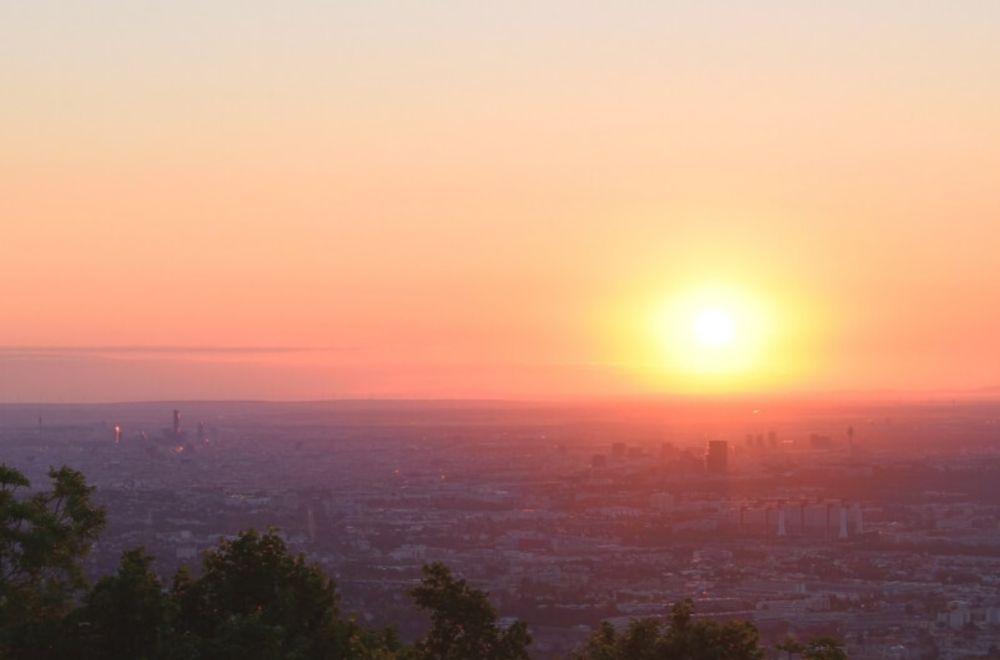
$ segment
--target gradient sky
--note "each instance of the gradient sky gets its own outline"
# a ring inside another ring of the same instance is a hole
[[[0,401],[64,401],[181,398],[320,398],[345,396],[554,397],[701,391],[969,390],[1000,386],[1000,6],[995,0],[932,1],[451,2],[67,1],[0,2]],[[650,324],[657,307],[706,287],[723,287],[767,310],[773,332],[760,359],[737,378],[694,378],[671,363]]]

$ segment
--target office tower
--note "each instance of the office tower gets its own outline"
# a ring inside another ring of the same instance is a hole
[[[709,441],[705,457],[705,461],[706,471],[710,474],[718,475],[726,473],[728,464],[728,443],[725,441]]]

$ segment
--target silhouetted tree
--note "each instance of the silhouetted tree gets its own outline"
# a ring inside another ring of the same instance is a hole
[[[664,623],[653,618],[634,619],[624,632],[620,634],[606,621],[587,641],[575,658],[582,660],[759,660],[764,657],[756,627],[744,621],[717,622],[713,620],[693,618],[693,602],[685,599],[673,605],[668,622]]]
[[[152,570],[152,557],[141,548],[124,553],[117,574],[103,578],[97,582],[82,604],[67,620],[67,635],[70,645],[65,652],[66,657],[85,658],[152,658],[161,656],[169,631],[167,627],[171,604],[161,581]]]
[[[779,643],[775,645],[775,649],[781,653],[780,657],[790,660],[794,657],[802,653],[805,649],[804,645],[793,636],[789,635]]]
[[[785,658],[799,658],[803,660],[847,660],[847,653],[843,650],[841,640],[828,636],[821,636],[810,639],[803,643],[790,636],[775,646],[777,650],[783,652]]]
[[[30,481],[16,469],[0,464],[0,623],[0,654],[23,658],[45,658],[56,654],[63,619],[73,606],[75,597],[86,585],[82,566],[84,558],[103,527],[105,520],[104,511],[91,502],[92,487],[87,485],[82,474],[65,467],[48,471],[52,489],[22,497],[19,491],[30,487]]]
[[[192,649],[196,657],[245,660],[271,658],[346,658],[350,652],[352,624],[340,620],[337,595],[332,580],[316,566],[308,565],[302,556],[291,556],[281,538],[273,530],[263,535],[248,529],[233,540],[222,540],[217,548],[204,555],[202,576],[195,581],[185,570],[176,575],[171,593],[179,608],[175,623],[178,647]]]
[[[471,588],[464,579],[456,579],[442,562],[424,565],[422,583],[411,591],[416,604],[430,613],[431,629],[415,644],[415,657],[421,660],[465,660],[473,658],[485,660],[525,660],[529,658],[527,648],[531,641],[526,625],[519,621],[506,628],[499,626],[496,613],[485,592]]]
[[[807,641],[802,652],[802,660],[847,660],[847,655],[842,646],[842,642],[835,638],[828,636],[820,636]]]

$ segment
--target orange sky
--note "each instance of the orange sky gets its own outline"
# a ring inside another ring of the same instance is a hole
[[[603,2],[490,3],[394,2],[278,4],[247,0],[209,3],[57,2],[6,3],[0,9],[0,265],[0,401],[175,398],[319,398],[344,396],[551,397],[691,392],[975,389],[1000,385],[1000,5],[988,0],[955,3],[903,0],[819,7],[788,1],[643,3],[617,8]],[[656,328],[656,310],[706,288],[720,287],[767,312],[768,336],[734,373],[691,373],[671,329]]]

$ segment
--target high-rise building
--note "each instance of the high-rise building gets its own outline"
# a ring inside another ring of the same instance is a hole
[[[672,443],[668,442],[661,443],[660,458],[662,462],[671,462],[677,459],[680,452]]]
[[[728,442],[724,441],[709,441],[707,447],[705,458],[706,471],[710,474],[722,474],[726,473],[728,465]]]
[[[821,450],[826,451],[833,448],[833,439],[832,437],[815,433],[812,433],[809,438],[809,445],[812,450]]]

